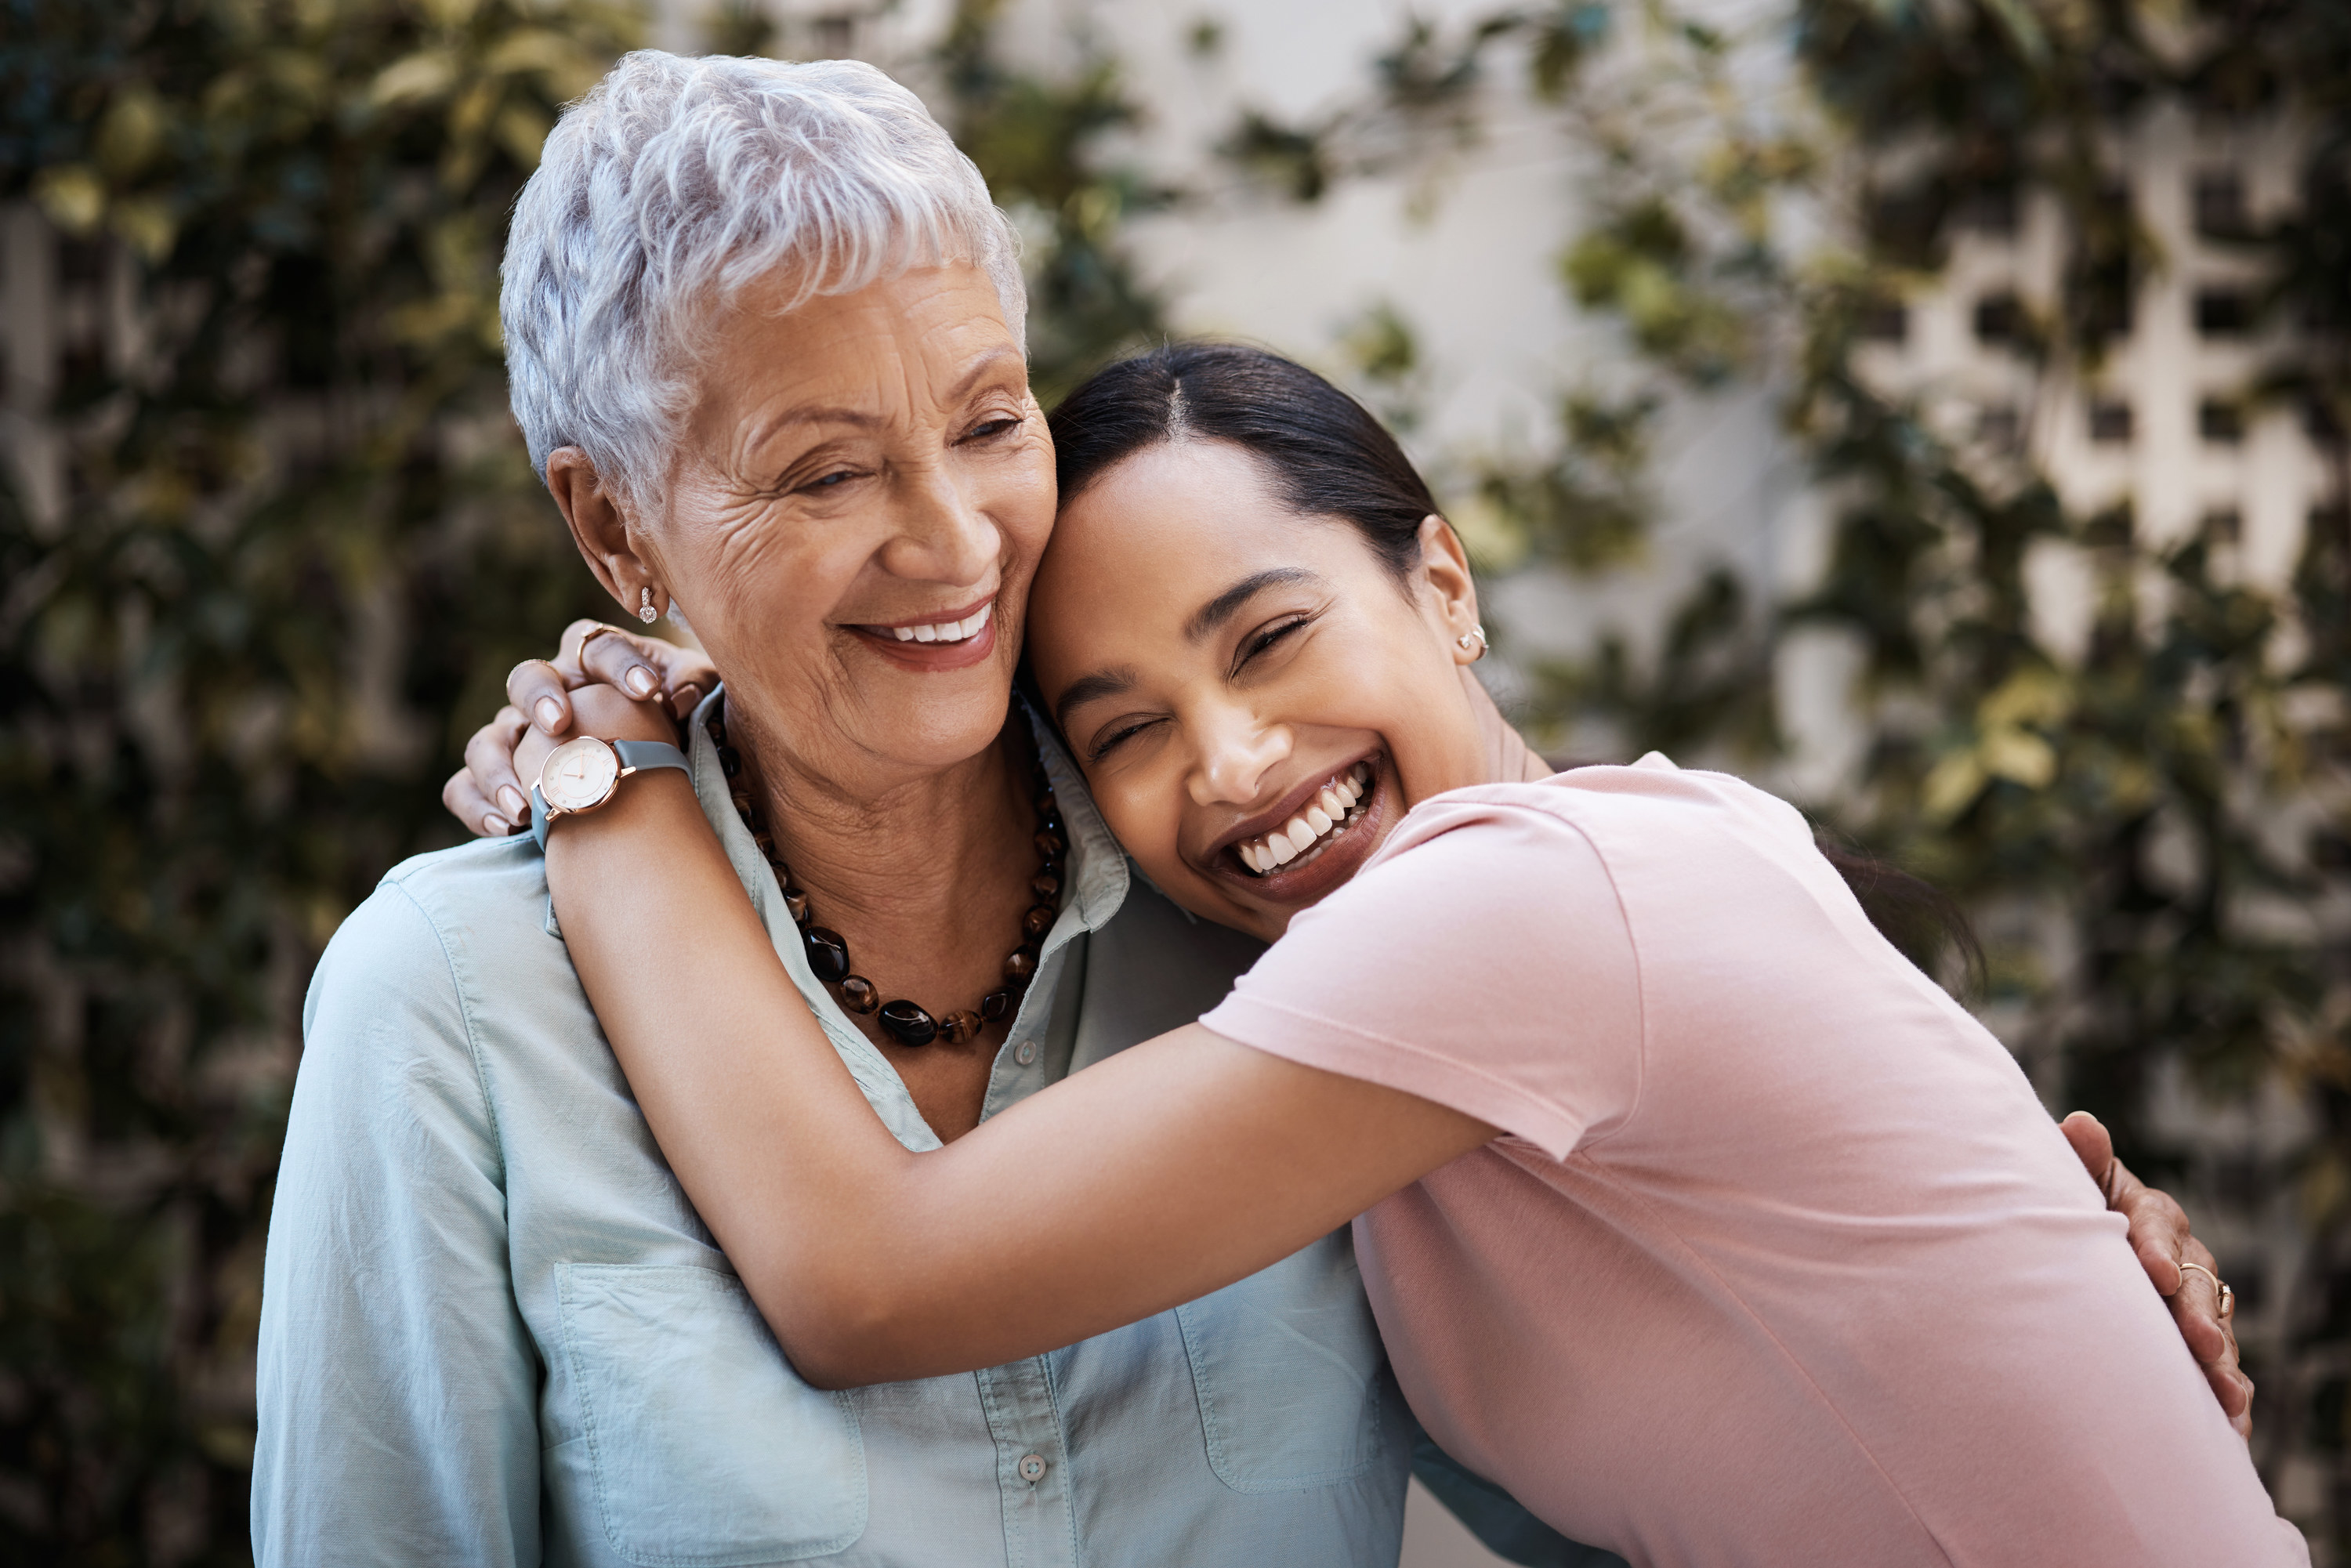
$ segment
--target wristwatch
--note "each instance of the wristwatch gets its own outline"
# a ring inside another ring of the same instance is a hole
[[[639,771],[672,768],[692,774],[687,759],[678,747],[666,742],[630,740],[612,742],[596,737],[580,737],[555,748],[545,759],[539,779],[531,789],[531,832],[543,852],[551,823],[560,817],[591,811],[610,802],[621,780]]]

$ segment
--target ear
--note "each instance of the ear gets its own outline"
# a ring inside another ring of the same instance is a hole
[[[1475,584],[1464,548],[1447,521],[1433,513],[1423,519],[1419,531],[1420,582],[1431,592],[1433,609],[1440,619],[1458,662],[1467,665],[1485,653]]]
[[[634,528],[610,487],[601,482],[589,455],[578,446],[564,446],[549,455],[546,482],[585,562],[608,592],[632,616],[640,614],[649,589],[656,614],[668,611],[668,596],[656,564],[639,552],[643,533]]]

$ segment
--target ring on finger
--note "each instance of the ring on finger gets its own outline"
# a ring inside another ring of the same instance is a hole
[[[2202,1273],[2213,1283],[2218,1302],[2217,1316],[2223,1321],[2228,1320],[2233,1313],[2234,1293],[2231,1288],[2219,1278],[2213,1270],[2202,1265],[2190,1262],[2183,1262],[2179,1265],[2184,1278],[2186,1272],[2191,1270]]]
[[[581,668],[585,670],[584,661],[589,645],[598,637],[605,634],[620,635],[620,629],[607,623],[598,623],[582,636],[574,655],[582,662]]]

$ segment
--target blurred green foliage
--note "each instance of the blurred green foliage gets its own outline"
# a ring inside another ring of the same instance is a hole
[[[56,367],[15,364],[16,472],[47,471],[57,483],[0,487],[0,1563],[244,1562],[260,1252],[308,973],[329,935],[391,863],[455,838],[436,791],[517,658],[544,651],[574,615],[609,612],[535,480],[507,415],[495,302],[507,214],[557,111],[643,34],[632,5],[587,0],[0,0],[0,200],[33,204],[46,222],[17,229],[8,265],[55,268]],[[967,4],[926,70],[946,84],[939,107],[1029,231],[1040,378],[1049,395],[1159,320],[1114,247],[1119,215],[1155,197],[1088,162],[1089,139],[1130,113],[1108,62],[1053,81],[1014,71],[994,51],[992,5]],[[723,46],[773,46],[741,6],[713,18]]]

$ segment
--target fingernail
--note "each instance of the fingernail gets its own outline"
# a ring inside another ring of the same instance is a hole
[[[528,803],[517,789],[511,786],[501,787],[497,793],[498,803],[512,820],[520,820],[528,813]]]
[[[535,710],[539,727],[552,734],[560,728],[563,718],[563,709],[552,697],[542,697],[536,705]]]
[[[650,695],[655,688],[655,681],[651,670],[640,665],[632,667],[624,677],[625,685],[636,697],[643,698]]]
[[[510,824],[504,819],[495,813],[486,813],[482,821],[486,836],[496,837],[509,836],[511,831]]]

